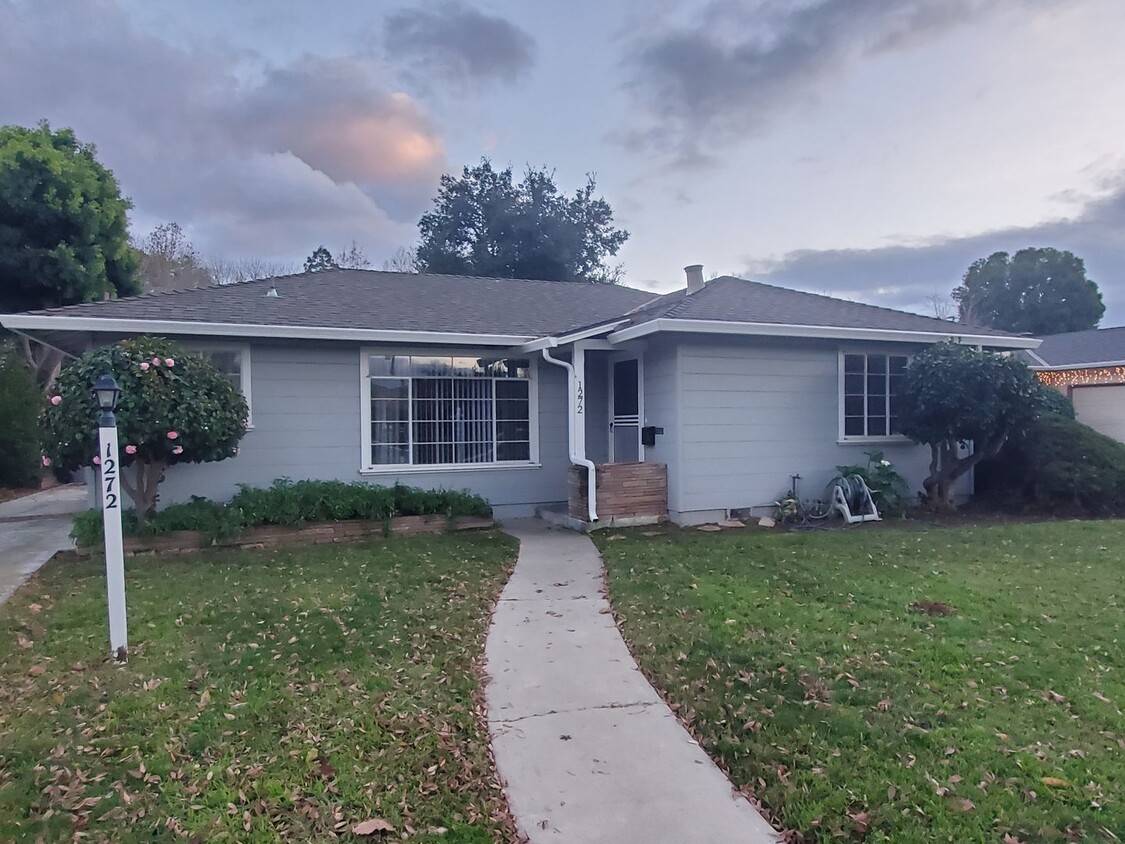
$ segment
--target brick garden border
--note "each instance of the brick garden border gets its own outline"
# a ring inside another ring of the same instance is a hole
[[[356,540],[374,536],[428,534],[490,528],[494,526],[494,519],[468,516],[449,518],[442,515],[394,517],[388,521],[350,520],[309,524],[303,527],[265,526],[246,529],[236,535],[211,541],[207,535],[198,531],[180,531],[152,537],[125,537],[124,550],[127,555],[147,553],[179,553],[211,548],[269,548],[299,544],[321,544]],[[83,557],[101,554],[101,547],[77,547],[76,554]]]

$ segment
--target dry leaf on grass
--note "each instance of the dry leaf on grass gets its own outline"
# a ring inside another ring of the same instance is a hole
[[[359,823],[353,827],[352,832],[357,835],[368,836],[383,833],[390,833],[394,832],[394,828],[390,823],[383,819],[379,818],[372,818]]]

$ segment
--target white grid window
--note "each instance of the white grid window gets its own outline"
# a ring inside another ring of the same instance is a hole
[[[842,357],[842,393],[841,397],[842,433],[845,438],[886,437],[900,434],[898,415],[901,380],[909,358],[901,355],[844,353]]]
[[[192,343],[183,344],[189,351],[210,361],[244,396],[248,407],[248,426],[252,426],[252,414],[250,368],[250,350],[248,345],[236,344],[226,344],[204,345]]]
[[[368,354],[366,377],[369,387],[369,465],[373,467],[464,465],[532,461],[532,402],[530,361],[523,359],[504,359],[426,355]]]

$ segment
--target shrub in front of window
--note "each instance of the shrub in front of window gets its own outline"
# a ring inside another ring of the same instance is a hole
[[[41,470],[39,435],[36,416],[42,393],[32,374],[13,349],[6,350],[0,345],[0,486],[17,488],[38,486]]]
[[[1021,436],[1036,419],[1042,403],[1042,389],[1035,375],[1021,361],[951,342],[933,345],[915,355],[906,368],[901,389],[900,424],[902,432],[916,442],[928,445],[931,451],[930,473],[923,483],[926,502],[937,511],[954,510],[953,494],[957,481],[982,460],[997,454],[1009,438]]]
[[[247,403],[232,382],[209,362],[165,339],[145,336],[91,350],[63,370],[47,398],[41,414],[44,455],[53,465],[72,470],[98,465],[97,426],[99,411],[90,387],[100,375],[112,374],[122,391],[117,413],[123,488],[133,502],[137,518],[142,522],[156,509],[159,485],[168,466],[180,463],[214,462],[233,456],[246,429]]]

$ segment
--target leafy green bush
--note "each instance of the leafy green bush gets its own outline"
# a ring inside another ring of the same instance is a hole
[[[836,467],[839,474],[844,477],[855,475],[862,477],[871,491],[874,502],[880,514],[884,516],[901,516],[909,509],[911,502],[909,488],[905,479],[885,457],[882,451],[866,452],[868,459],[867,465],[848,465]]]
[[[41,413],[45,454],[60,468],[75,470],[99,461],[96,442],[98,410],[90,388],[99,375],[112,374],[122,391],[116,414],[119,432],[122,488],[132,499],[142,519],[156,507],[158,486],[166,467],[177,463],[218,461],[234,455],[245,431],[248,409],[244,398],[234,385],[207,360],[163,338],[142,336],[91,350],[63,370]]]
[[[15,353],[10,350],[0,357],[0,487],[37,487],[41,468],[40,439],[37,416],[42,400],[42,394],[33,377]]]
[[[1125,515],[1125,445],[1096,431],[1068,416],[1056,413],[1043,413],[1025,436],[1007,445],[996,457],[981,464],[977,472],[978,495],[992,503],[1011,508],[1071,516]]]
[[[267,525],[299,527],[308,523],[347,520],[385,521],[395,516],[436,515],[452,518],[463,516],[491,517],[493,509],[484,498],[466,491],[426,490],[397,484],[392,487],[334,481],[295,481],[280,478],[267,488],[257,488],[244,485],[228,504],[222,504],[195,496],[189,503],[173,505],[157,512],[142,523],[133,510],[123,511],[123,532],[129,536],[150,536],[185,530],[200,531],[213,540],[235,535],[243,529]],[[77,515],[71,534],[80,546],[96,546],[104,541],[101,511],[93,510]]]

